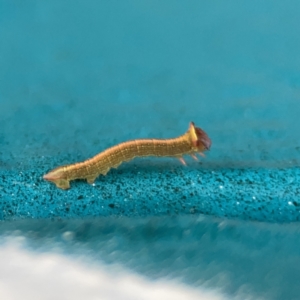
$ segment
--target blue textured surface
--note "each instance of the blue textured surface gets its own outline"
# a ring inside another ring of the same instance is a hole
[[[299,220],[300,144],[300,58],[299,17],[300,5],[298,1],[213,1],[206,3],[195,1],[50,1],[0,1],[0,214],[2,234],[18,228],[34,244],[38,236],[50,236],[54,248],[64,230],[74,231],[79,237],[75,246],[83,252],[92,252],[109,262],[115,259],[138,271],[155,277],[168,275],[183,278],[189,283],[197,285],[197,280],[209,281],[211,287],[223,286],[228,294],[233,295],[245,286],[255,295],[271,299],[298,299],[299,289],[296,279],[300,276],[298,252],[299,247],[298,224],[259,224],[248,220],[285,223]],[[62,191],[42,180],[42,175],[54,167],[86,159],[112,145],[133,138],[165,138],[178,136],[184,132],[191,120],[205,130],[212,139],[212,149],[199,164],[189,159],[187,168],[172,159],[140,159],[124,165],[97,179],[94,187],[81,181],[73,182],[71,190]],[[208,217],[194,221],[203,214],[222,217],[221,221]],[[224,273],[229,274],[225,283],[215,279]],[[92,216],[96,218],[89,221],[72,219]]]
[[[173,215],[187,214],[192,215],[201,213],[217,216],[275,222],[283,222],[298,221],[300,217],[300,202],[298,197],[300,172],[300,168],[270,169],[235,169],[212,167],[204,163],[199,166],[187,167],[182,167],[175,161],[162,163],[159,159],[155,162],[149,158],[124,165],[117,170],[112,170],[107,176],[99,178],[94,185],[89,185],[84,181],[78,181],[72,182],[71,189],[67,191],[58,189],[41,178],[44,168],[40,168],[38,172],[28,168],[22,171],[12,171],[10,176],[2,175],[2,203],[1,219],[34,218],[49,218],[66,217],[70,218],[88,216],[144,216]]]

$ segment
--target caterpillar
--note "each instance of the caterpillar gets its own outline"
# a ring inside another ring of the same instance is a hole
[[[89,184],[94,183],[95,179],[101,174],[106,175],[111,168],[117,168],[122,162],[126,162],[138,157],[152,156],[167,157],[177,157],[185,166],[186,164],[182,156],[188,154],[197,160],[196,153],[204,156],[203,152],[210,149],[211,145],[211,141],[207,134],[201,129],[195,126],[193,122],[190,122],[188,131],[184,134],[176,138],[168,139],[141,139],[133,140],[121,143],[112,147],[85,161],[73,164],[58,167],[52,170],[43,176],[44,179],[53,183],[59,188],[64,189],[70,189],[70,180],[82,179],[86,179]]]

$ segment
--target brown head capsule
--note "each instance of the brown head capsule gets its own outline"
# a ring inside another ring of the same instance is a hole
[[[59,188],[66,189],[70,188],[70,181],[77,179],[86,179],[88,183],[92,184],[100,174],[106,175],[111,168],[116,168],[123,162],[132,160],[136,157],[155,156],[163,157],[164,156],[177,157],[184,165],[185,162],[182,156],[188,154],[197,160],[196,153],[203,155],[203,152],[210,149],[211,145],[211,141],[207,134],[201,129],[195,126],[191,121],[188,131],[184,134],[176,138],[170,139],[141,139],[129,141],[114,146],[83,162],[73,164],[56,168],[43,176],[44,179],[53,182]]]

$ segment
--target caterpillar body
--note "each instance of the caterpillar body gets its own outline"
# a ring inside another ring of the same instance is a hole
[[[168,139],[140,139],[124,142],[114,146],[85,161],[73,164],[57,167],[42,177],[46,180],[52,182],[59,188],[64,189],[70,189],[70,180],[81,179],[86,179],[91,185],[100,174],[106,175],[111,168],[117,168],[122,162],[126,162],[138,157],[152,156],[167,157],[178,157],[182,163],[185,164],[182,156],[188,154],[197,160],[196,153],[203,155],[203,152],[210,149],[211,145],[211,141],[207,134],[201,129],[195,126],[191,121],[188,131],[184,134],[176,138]]]

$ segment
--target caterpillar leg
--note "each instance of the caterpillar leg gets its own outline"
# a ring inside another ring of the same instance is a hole
[[[96,175],[92,175],[94,176],[89,176],[86,178],[88,183],[91,184],[93,184],[95,180],[98,176]]]
[[[59,167],[51,171],[43,176],[43,179],[51,182],[55,184],[57,187],[65,190],[70,188],[70,184],[68,179],[65,179],[65,169],[66,167],[62,166],[64,167]]]
[[[190,154],[191,157],[196,161],[198,161],[198,159],[196,155],[194,154]]]
[[[184,165],[186,166],[187,165],[184,159],[182,158],[184,157],[178,157],[179,161]]]
[[[62,179],[57,179],[59,180],[54,180],[52,181],[57,187],[65,190],[70,188],[70,184],[68,180]]]

